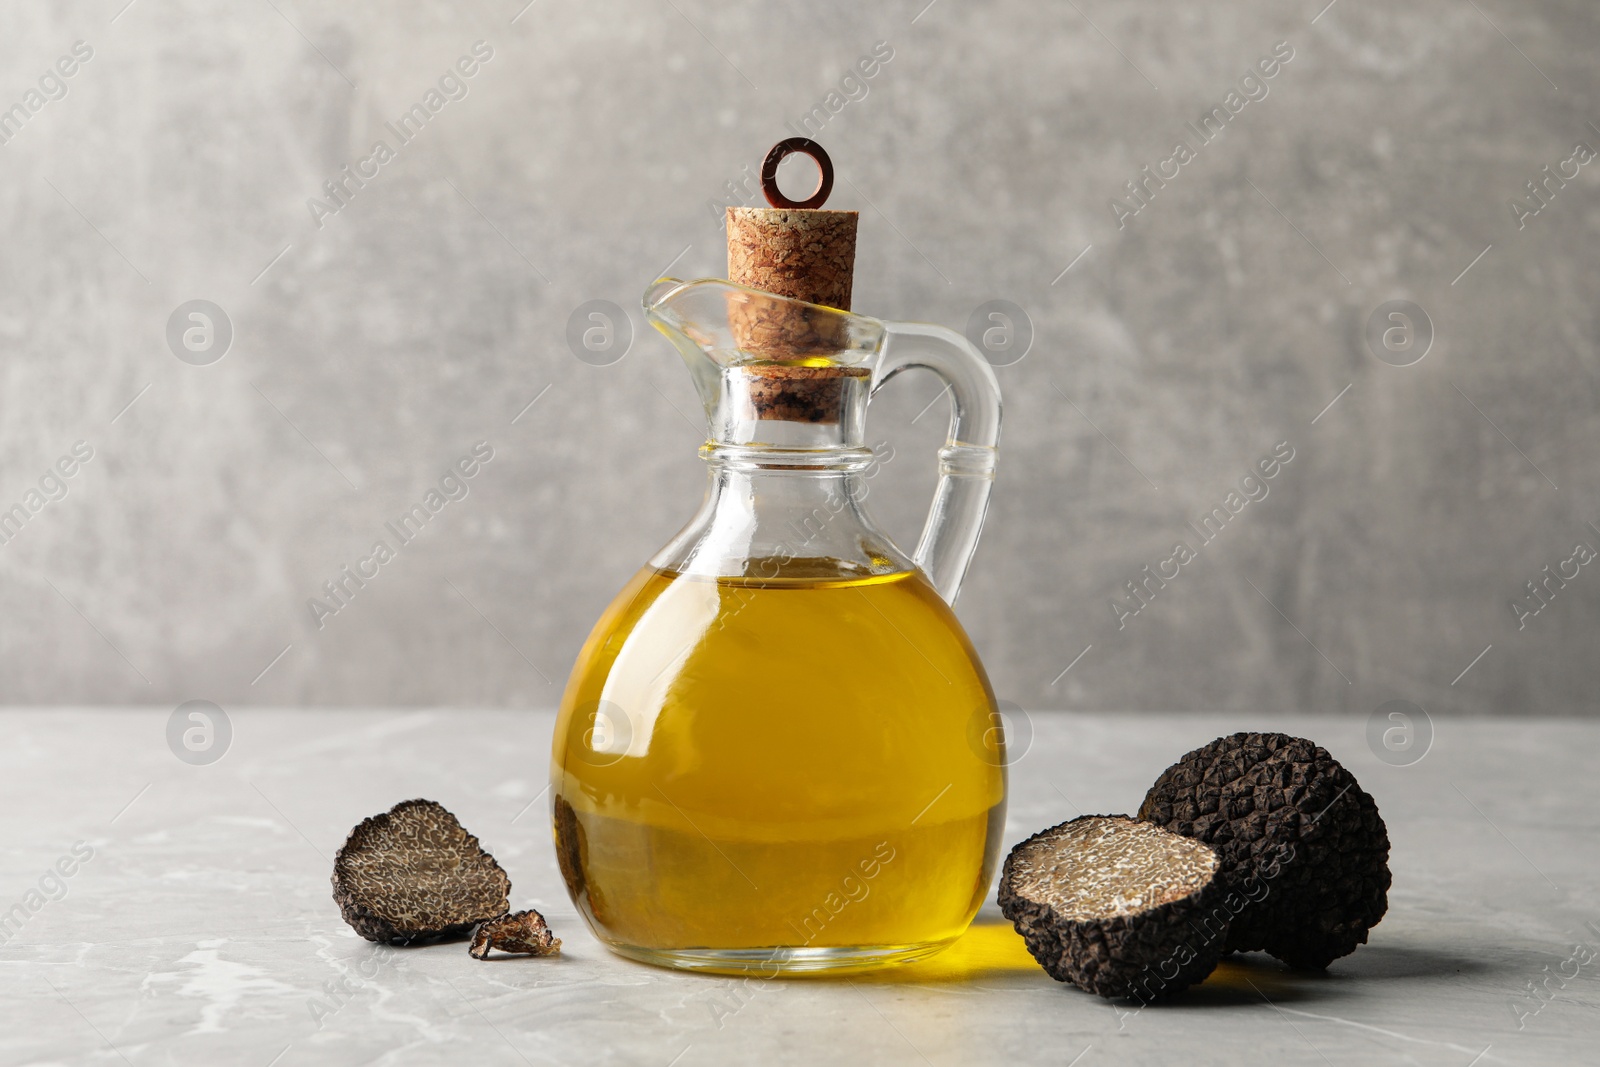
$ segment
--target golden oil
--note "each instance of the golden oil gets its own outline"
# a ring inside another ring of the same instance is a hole
[[[917,958],[948,944],[965,930],[987,893],[1004,824],[1004,748],[989,682],[958,621],[930,584],[916,571],[854,576],[809,577],[803,561],[791,561],[771,578],[708,578],[646,568],[619,594],[592,632],[572,673],[556,728],[552,775],[557,851],[571,895],[599,937],[618,952],[656,962],[715,970],[824,970]]]

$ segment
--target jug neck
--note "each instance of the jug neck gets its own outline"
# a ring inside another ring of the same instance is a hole
[[[684,574],[760,581],[847,580],[912,570],[915,565],[873,523],[863,508],[873,478],[894,456],[892,448],[832,447],[803,449],[711,442],[700,450],[710,469],[707,493],[699,513],[652,561],[654,566]]]

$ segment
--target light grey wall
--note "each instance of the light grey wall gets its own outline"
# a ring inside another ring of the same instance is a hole
[[[637,296],[656,273],[721,274],[721,239],[710,204],[813,106],[839,107],[819,133],[842,177],[830,206],[862,210],[857,309],[963,327],[980,302],[1010,299],[1031,318],[1032,350],[999,373],[1008,405],[1000,484],[960,611],[1003,697],[1031,707],[1369,711],[1397,697],[1439,712],[1594,713],[1600,568],[1586,566],[1520,629],[1511,601],[1582,542],[1600,549],[1597,378],[1600,164],[1585,166],[1520,228],[1508,201],[1582,142],[1599,147],[1600,11],[1580,0],[1378,3],[1258,2],[748,3],[482,0],[430,3],[101,1],[5,5],[0,40],[0,106],[11,106],[81,39],[94,53],[0,145],[5,244],[0,261],[0,508],[18,503],[79,440],[94,454],[0,550],[0,702],[550,704],[587,629],[614,591],[692,513],[702,487],[692,391],[677,357],[638,318]],[[889,389],[874,407],[875,433],[897,447],[872,502],[895,536],[915,540],[944,418],[931,380]],[[494,450],[469,489],[319,630],[306,603],[479,440]],[[494,54],[345,207],[314,221],[307,199],[358,159],[479,40]],[[1146,164],[1156,168],[1280,41],[1294,56],[1120,228],[1111,202]],[[564,340],[570,313],[590,299],[632,308],[633,349],[608,367],[581,363]],[[1374,309],[1396,299],[1421,305],[1435,333],[1425,359],[1404,368],[1378,361],[1364,334]],[[195,298],[223,308],[234,334],[221,361],[190,366],[168,349],[168,316]],[[1187,529],[1283,441],[1294,457],[1209,545]],[[1112,600],[1182,539],[1197,556],[1121,629]],[[840,80],[881,40],[894,54],[862,88]]]

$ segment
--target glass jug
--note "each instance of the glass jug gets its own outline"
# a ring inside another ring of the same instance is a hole
[[[559,864],[573,901],[601,942],[622,955],[660,965],[732,973],[816,972],[877,965],[931,955],[963,933],[987,894],[1005,821],[1005,759],[994,695],[982,666],[951,608],[976,544],[992,485],[1000,416],[998,388],[990,365],[956,332],[930,325],[890,323],[713,280],[662,279],[644,295],[645,314],[687,361],[708,414],[709,488],[700,511],[615,598],[586,640],[567,685],[555,730],[551,778],[552,813]],[[950,439],[940,452],[938,492],[916,551],[910,558],[879,531],[861,508],[875,456],[863,443],[867,399],[886,381],[906,368],[928,368],[944,380],[953,399]],[[738,345],[739,325],[765,319],[807,322],[819,343],[793,360],[760,359]]]

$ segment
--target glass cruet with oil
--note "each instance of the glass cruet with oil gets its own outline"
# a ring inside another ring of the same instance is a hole
[[[665,966],[732,973],[826,972],[917,959],[938,951],[963,933],[988,893],[1005,818],[1004,744],[990,682],[951,608],[979,537],[992,483],[1000,417],[999,391],[989,365],[962,336],[941,327],[880,321],[848,312],[857,214],[788,201],[775,189],[776,158],[798,149],[816,158],[829,185],[827,156],[812,143],[783,142],[769,155],[763,183],[774,208],[729,208],[730,280],[661,280],[644,294],[645,316],[677,347],[693,374],[708,417],[709,488],[699,512],[618,594],[589,635],[568,681],[553,740],[551,803],[559,866],[574,902],[599,939],[621,955]],[[932,508],[916,551],[908,557],[877,528],[861,507],[875,454],[863,445],[868,400],[886,381],[909,367],[931,370],[949,386],[953,413]]]

